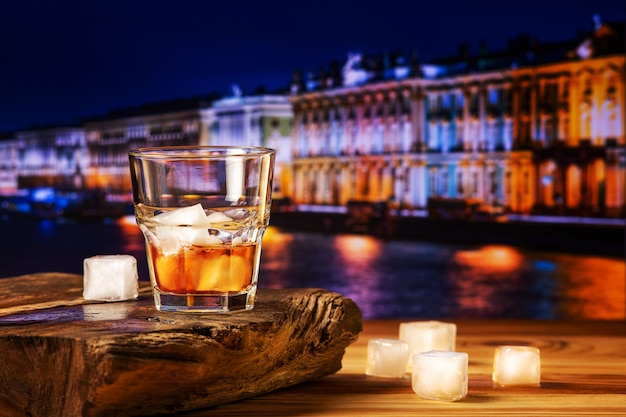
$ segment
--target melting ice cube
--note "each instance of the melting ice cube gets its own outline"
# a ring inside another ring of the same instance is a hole
[[[399,339],[406,341],[410,347],[411,355],[420,353],[431,350],[450,351],[455,351],[456,333],[456,324],[436,321],[417,321],[411,322],[400,323],[399,332]]]
[[[540,385],[541,371],[540,351],[537,347],[523,346],[498,346],[495,350],[494,357],[492,378],[496,385],[506,386],[511,385],[532,385],[536,386]]]
[[[100,255],[84,259],[83,294],[83,298],[87,300],[110,301],[118,301],[132,299],[138,297],[138,280],[137,263],[136,258],[130,255]]]
[[[213,223],[231,221],[232,219],[219,212],[212,212],[208,217],[200,203],[193,206],[184,207],[161,213],[154,217],[155,221],[165,226],[155,228],[155,236],[163,253],[176,253],[182,244],[190,244],[202,246],[225,243],[223,239],[210,233],[209,229]]]
[[[400,378],[404,376],[409,358],[409,345],[404,341],[397,339],[377,338],[379,339],[373,339],[368,342],[367,353],[367,359],[366,374],[372,376],[394,378]]]
[[[163,225],[178,226],[184,225],[188,226],[191,225],[198,226],[205,225],[209,226],[210,222],[208,221],[207,216],[201,204],[199,203],[192,206],[178,208],[170,211],[163,212],[155,216],[153,220]]]
[[[218,211],[213,211],[206,217],[209,223],[221,223],[228,222],[232,221],[232,218]]]
[[[432,351],[412,355],[412,390],[422,398],[426,399],[444,401],[456,401],[462,399],[467,395],[468,385],[468,354],[464,352],[438,351]]]

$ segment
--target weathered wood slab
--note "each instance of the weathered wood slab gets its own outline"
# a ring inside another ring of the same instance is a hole
[[[52,273],[32,275],[0,280],[0,400],[0,416],[137,416],[196,409],[251,397],[334,373],[340,369],[345,348],[356,340],[362,328],[360,310],[351,300],[323,289],[259,290],[254,311],[220,315],[209,315],[162,313],[155,310],[148,289],[143,285],[139,301],[96,303],[82,301],[82,276]]]

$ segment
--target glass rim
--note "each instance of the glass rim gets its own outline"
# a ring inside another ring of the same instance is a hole
[[[170,146],[164,146],[142,147],[128,151],[129,156],[136,158],[153,159],[157,160],[164,159],[220,159],[228,157],[257,157],[267,155],[275,154],[276,150],[272,148],[253,146],[221,145],[174,145]]]

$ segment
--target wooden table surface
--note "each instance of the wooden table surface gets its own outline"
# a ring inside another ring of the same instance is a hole
[[[343,358],[341,370],[335,374],[252,398],[201,410],[173,414],[177,417],[250,416],[409,416],[423,415],[494,416],[573,416],[626,415],[626,321],[582,321],[448,320],[457,324],[457,350],[469,353],[469,394],[462,400],[450,403],[420,399],[412,390],[409,375],[404,379],[388,379],[365,376],[367,344],[370,339],[384,337],[397,338],[400,320],[364,321],[364,328],[357,341],[348,347]],[[540,387],[493,387],[491,379],[493,353],[496,346],[506,344],[535,346],[541,350],[542,375]],[[5,306],[7,310],[19,310],[19,304],[26,303],[44,308],[49,307],[32,291],[29,299],[15,300],[14,306]],[[68,299],[76,298],[76,294],[67,294]]]
[[[343,360],[343,368],[337,374],[262,396],[205,410],[178,414],[185,417],[216,416],[413,416],[419,415],[498,416],[573,416],[626,415],[626,323],[622,321],[591,321],[583,322],[488,320],[454,320],[458,327],[457,338],[457,350],[469,353],[469,379],[468,396],[457,402],[441,402],[421,399],[412,391],[410,379],[387,379],[365,376],[367,342],[373,338],[386,337],[397,338],[399,321],[365,321],[364,328],[357,342],[348,347]],[[494,347],[505,344],[536,346],[541,350],[542,378],[541,387],[494,387],[491,378]]]

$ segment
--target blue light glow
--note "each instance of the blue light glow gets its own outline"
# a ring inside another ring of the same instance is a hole
[[[32,191],[31,199],[35,202],[49,202],[54,201],[55,197],[55,192],[53,188],[37,188]]]
[[[533,263],[535,269],[542,271],[548,272],[552,272],[556,270],[556,265],[554,262],[543,260],[538,260]]]

